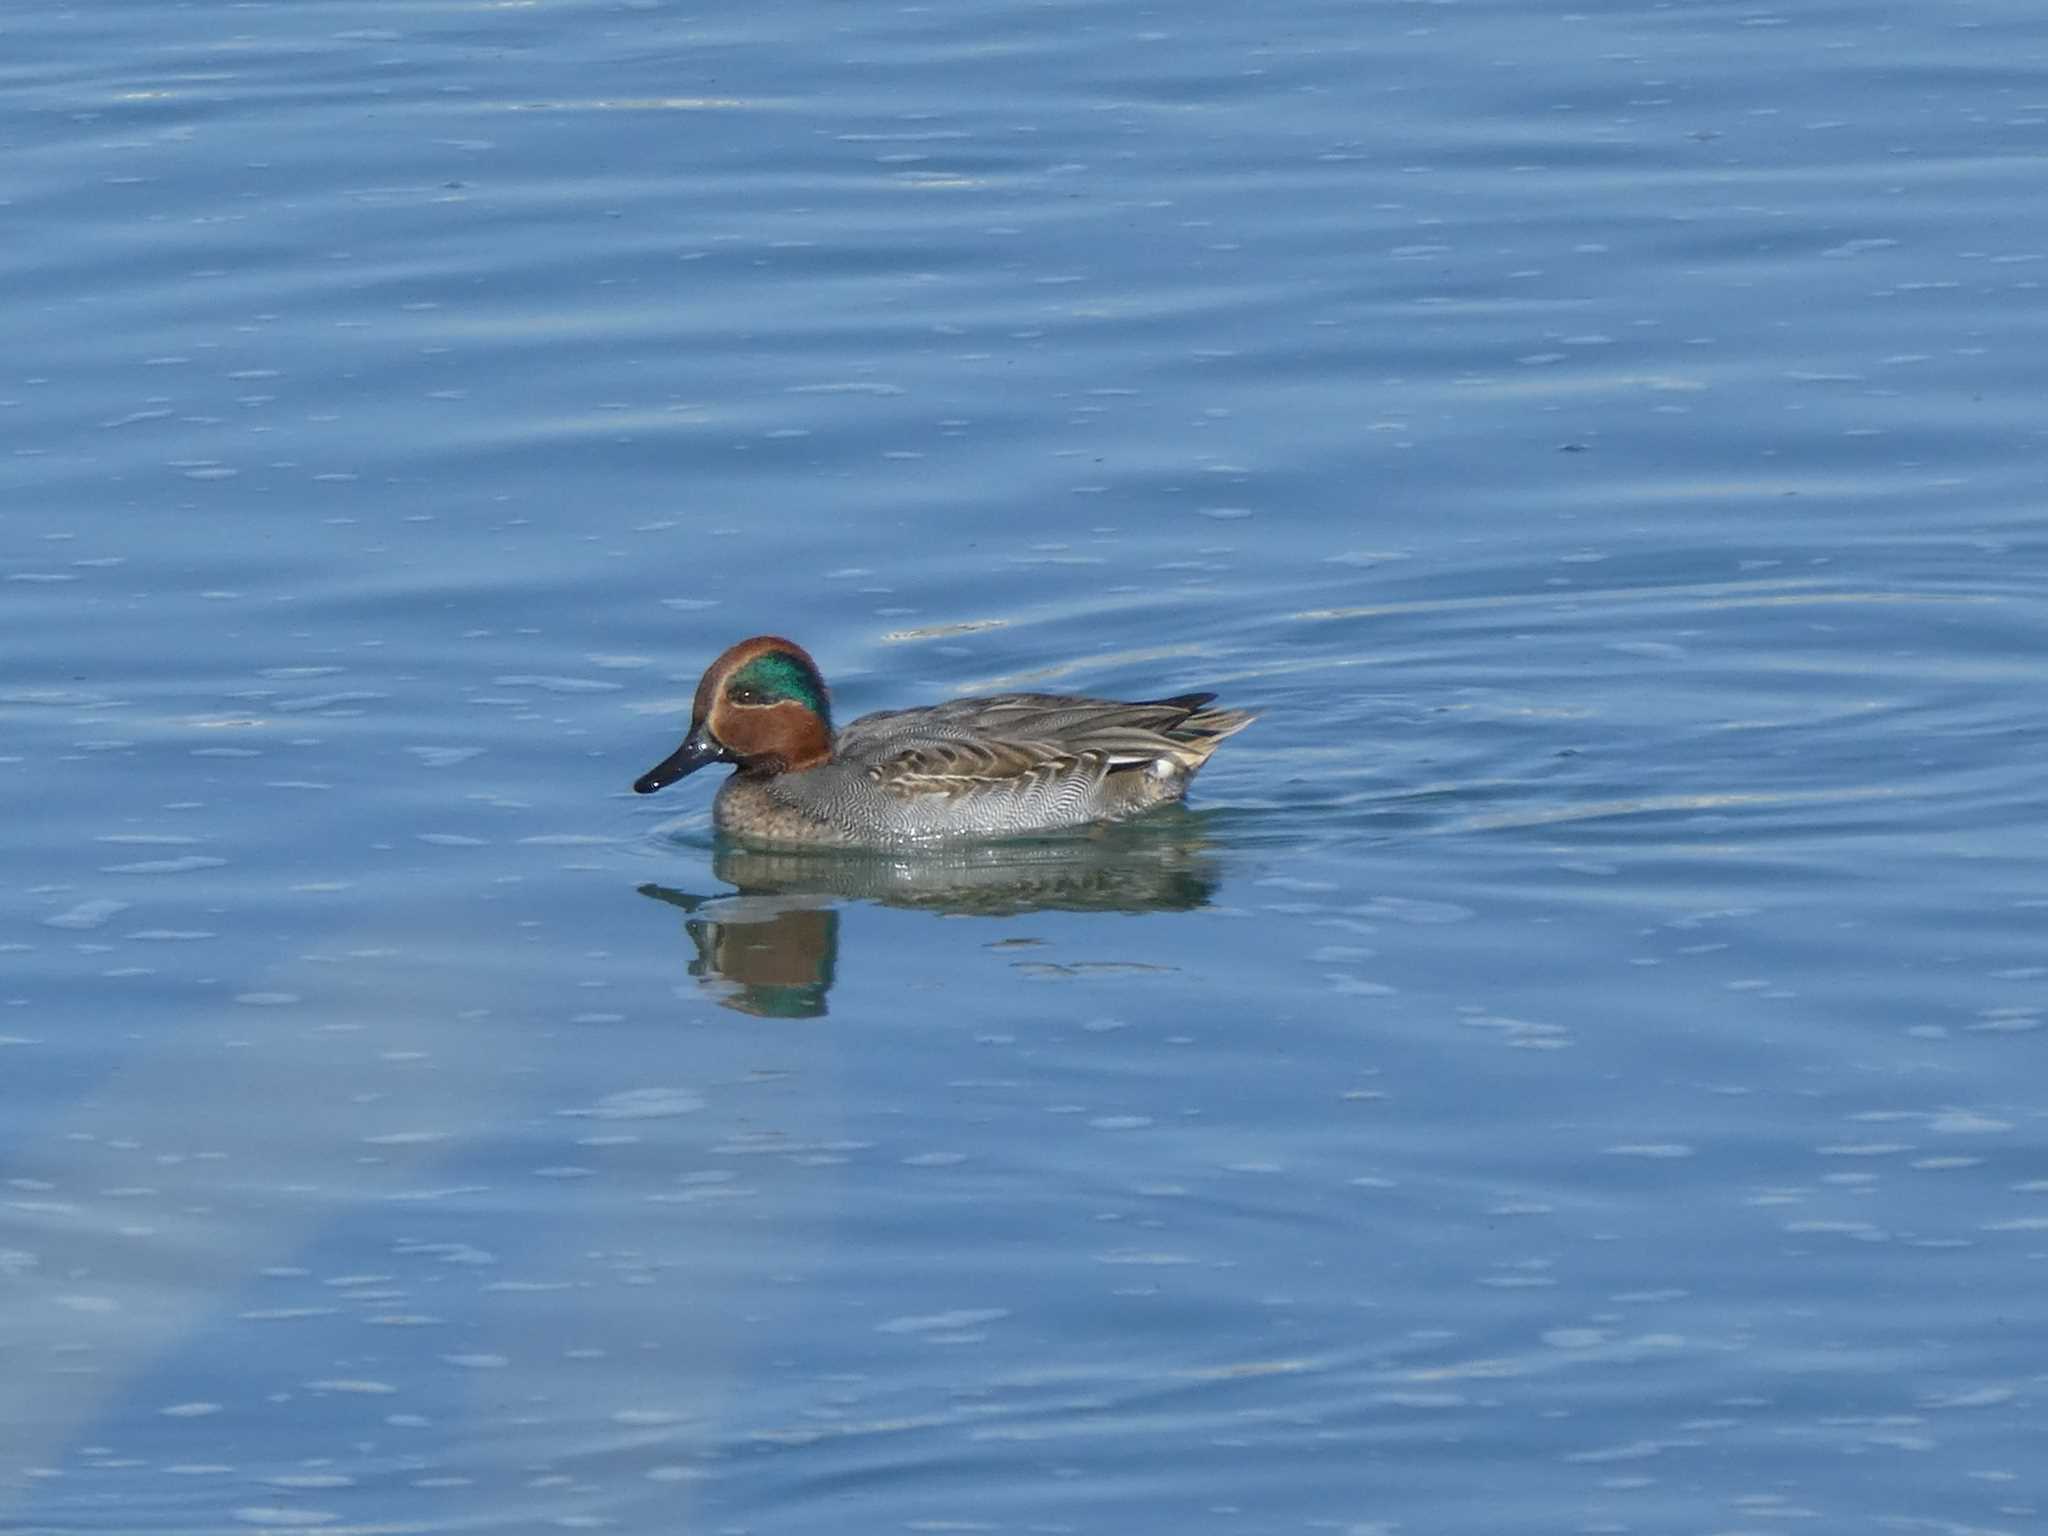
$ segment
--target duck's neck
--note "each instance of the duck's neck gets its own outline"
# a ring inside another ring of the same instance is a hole
[[[783,701],[766,712],[763,749],[750,754],[743,763],[743,771],[765,775],[800,772],[828,764],[832,760],[834,737],[828,721],[817,712],[794,701]]]
[[[786,760],[785,772],[799,772],[827,765],[833,760],[832,740],[828,732],[819,737],[814,748]]]

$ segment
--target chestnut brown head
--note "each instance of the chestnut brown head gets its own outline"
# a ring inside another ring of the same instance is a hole
[[[690,731],[676,752],[634,782],[636,793],[651,793],[708,764],[724,761],[744,772],[764,775],[800,771],[830,761],[832,751],[829,694],[813,659],[796,643],[777,636],[755,636],[728,648],[705,672],[694,695]]]

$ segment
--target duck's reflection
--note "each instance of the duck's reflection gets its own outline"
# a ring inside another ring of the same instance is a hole
[[[725,1007],[763,1017],[801,1018],[825,1015],[837,961],[840,905],[850,901],[869,901],[952,916],[1010,916],[1040,911],[1152,912],[1193,910],[1209,904],[1221,876],[1198,814],[1179,812],[1069,838],[887,854],[765,850],[722,842],[714,848],[712,873],[735,891],[701,896],[651,883],[638,887],[642,894],[681,908],[696,955],[688,968]]]

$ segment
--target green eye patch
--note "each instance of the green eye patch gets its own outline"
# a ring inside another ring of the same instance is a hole
[[[826,693],[821,679],[799,659],[785,652],[767,651],[753,658],[732,675],[728,683],[728,691],[749,690],[766,703],[794,701],[823,717],[827,712]]]

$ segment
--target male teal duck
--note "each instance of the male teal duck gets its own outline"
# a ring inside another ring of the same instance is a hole
[[[882,848],[935,841],[1019,836],[1123,819],[1183,797],[1192,778],[1223,740],[1253,721],[1248,711],[1209,708],[1213,693],[1192,693],[1155,701],[1125,702],[1070,695],[1015,693],[867,714],[834,733],[825,683],[812,657],[789,639],[763,635],[738,642],[714,660],[696,688],[688,734],[679,749],[634,782],[636,793],[649,794],[702,767],[722,761],[736,768],[715,795],[714,824],[719,831],[749,843],[849,848]]]

